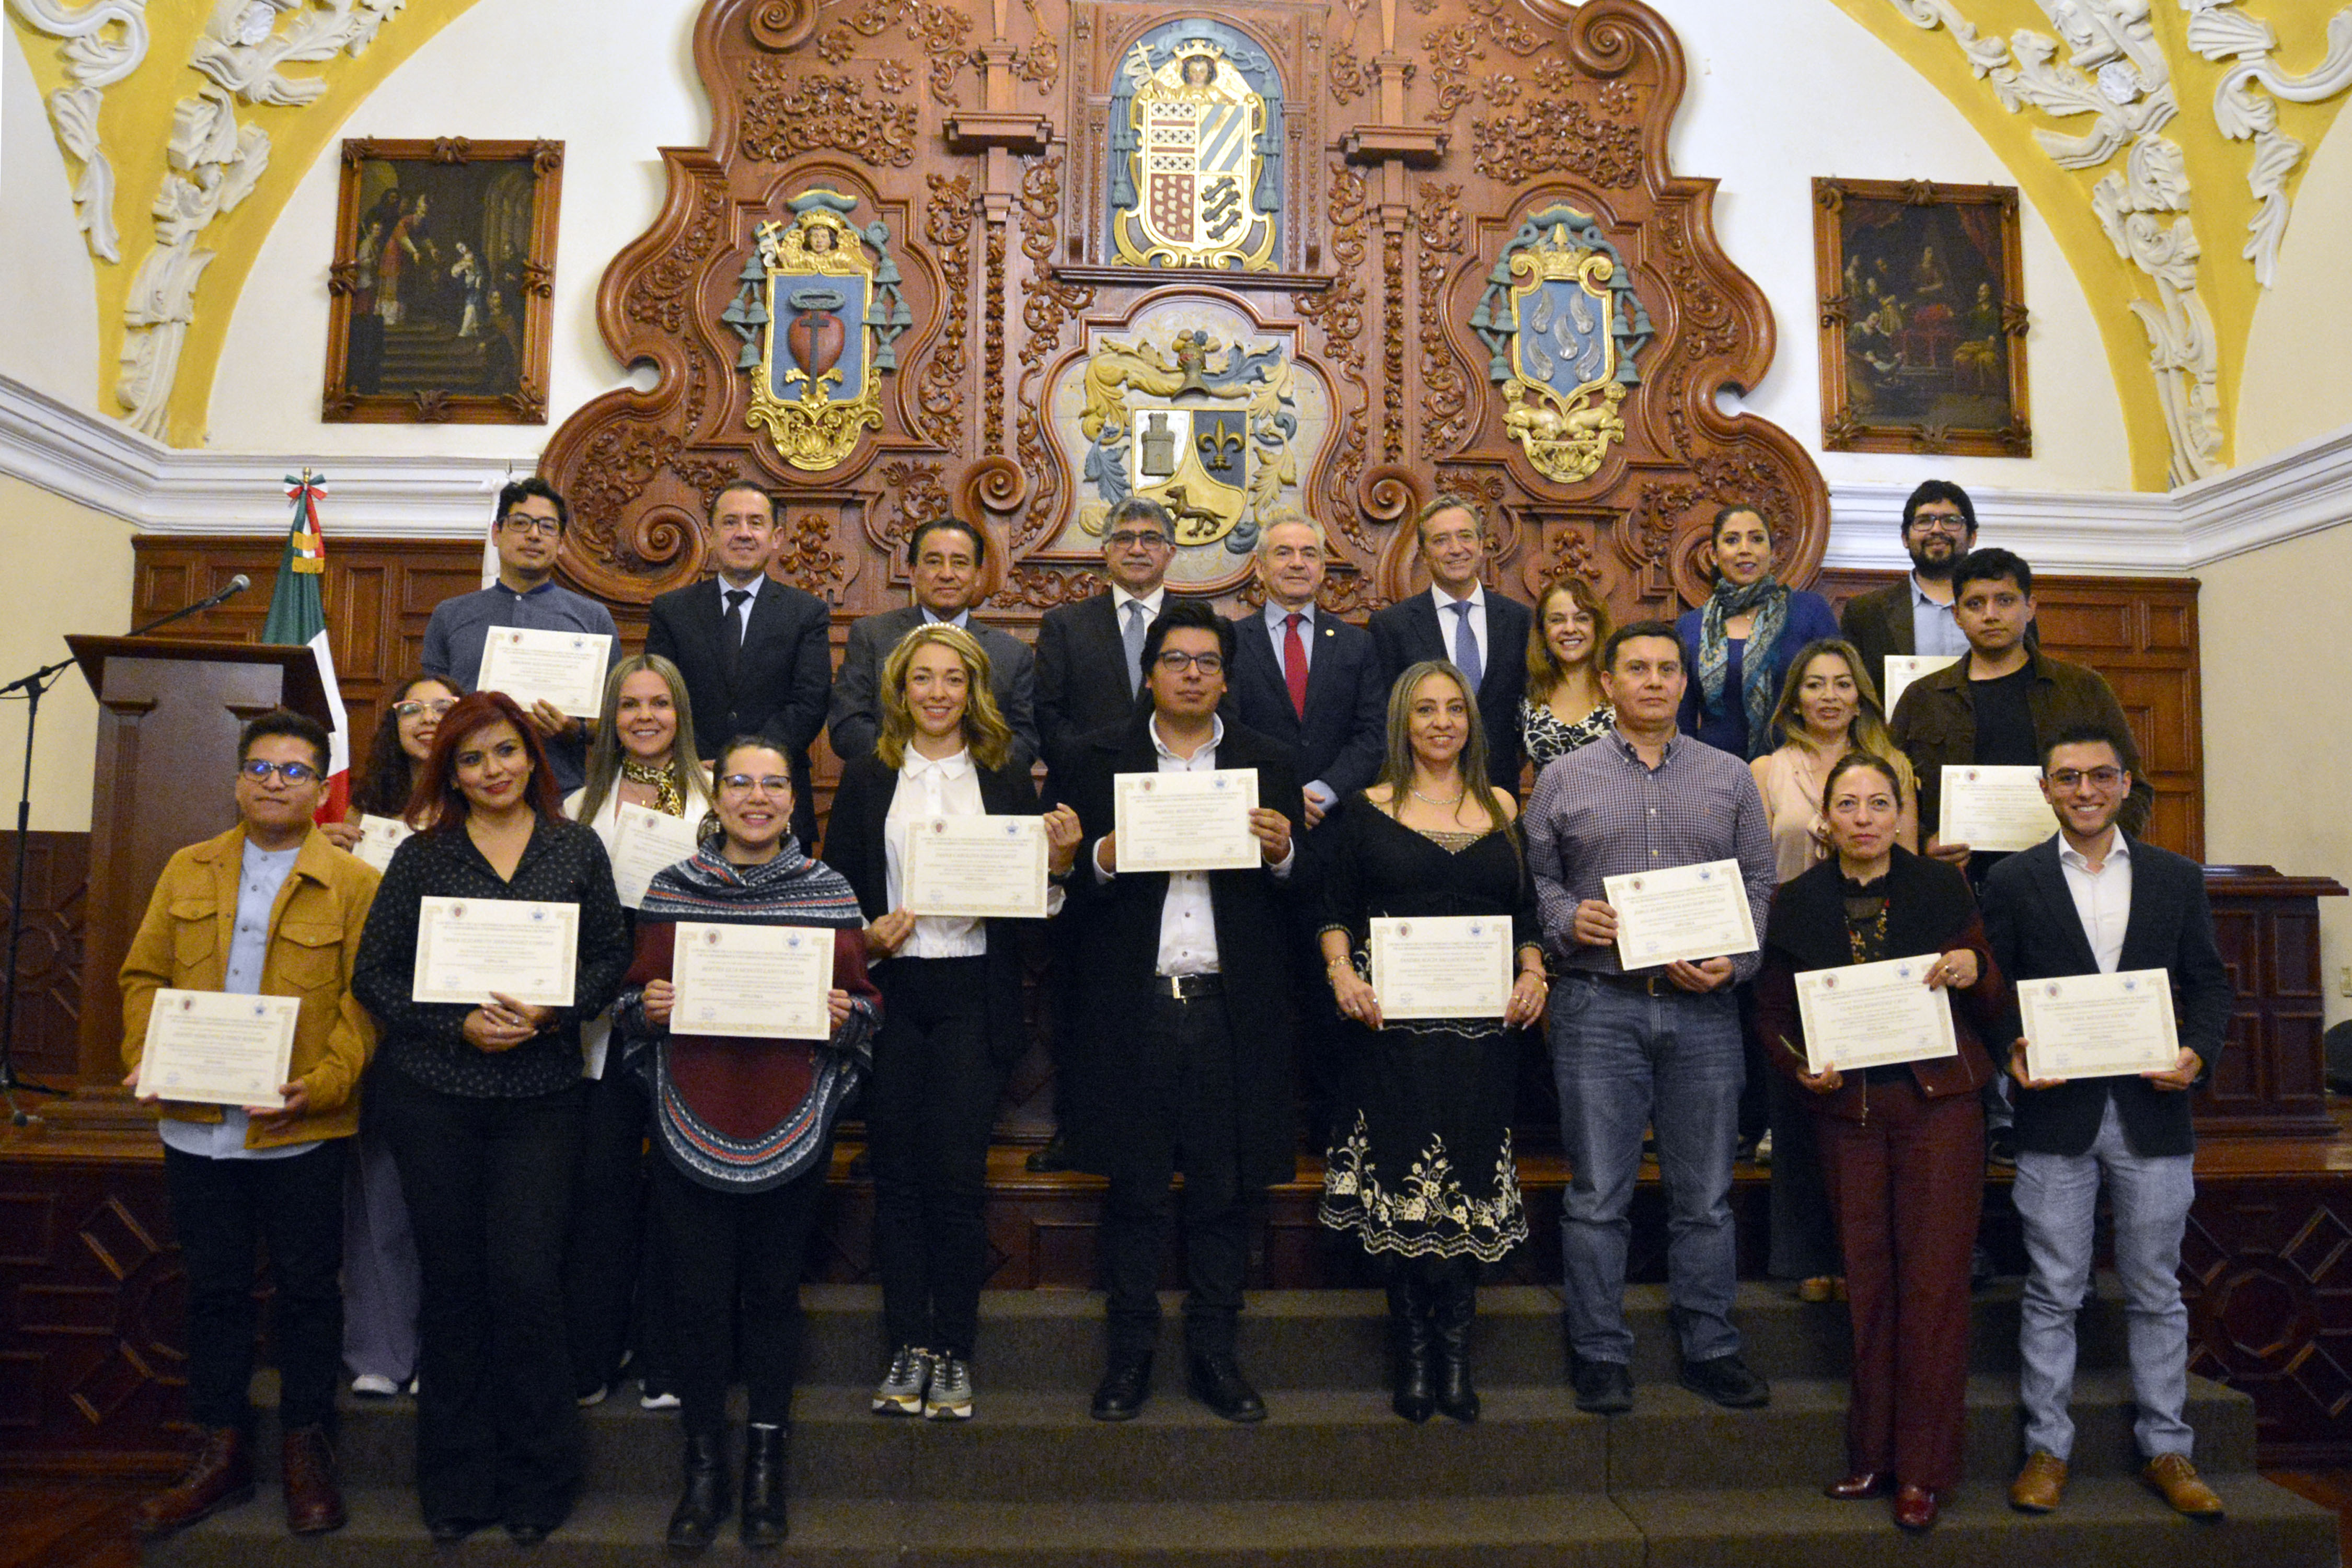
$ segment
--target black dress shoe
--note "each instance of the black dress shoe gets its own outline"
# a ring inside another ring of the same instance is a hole
[[[1047,1144],[1028,1155],[1024,1163],[1025,1169],[1032,1173],[1049,1173],[1071,1170],[1072,1166],[1064,1138],[1057,1132],[1049,1141]]]
[[[481,1528],[484,1521],[457,1519],[445,1519],[429,1521],[427,1527],[432,1542],[437,1545],[452,1545],[461,1542]]]
[[[1150,1392],[1151,1358],[1148,1353],[1140,1357],[1114,1360],[1108,1368],[1092,1398],[1090,1413],[1095,1419],[1105,1421],[1125,1421],[1139,1415]]]
[[[1223,1418],[1238,1423],[1254,1423],[1265,1419],[1266,1408],[1256,1390],[1249,1384],[1230,1353],[1192,1352],[1187,1357],[1187,1385],[1190,1395]]]
[[[698,1552],[710,1545],[730,1506],[723,1432],[688,1432],[685,1436],[682,1492],[667,1528],[667,1544],[675,1551]]]
[[[743,1545],[755,1549],[772,1548],[784,1541],[788,1531],[785,1475],[786,1429],[780,1426],[752,1426],[748,1429],[739,1528]]]
[[[1727,1408],[1754,1408],[1769,1405],[1769,1385],[1749,1369],[1737,1352],[1727,1355],[1683,1363],[1679,1382],[1683,1386]]]
[[[1624,1414],[1633,1407],[1633,1384],[1629,1367],[1622,1363],[1585,1360],[1580,1356],[1573,1358],[1571,1372],[1576,1408],[1588,1413],[1606,1415]]]
[[[544,1541],[550,1532],[550,1527],[541,1522],[509,1522],[505,1528],[511,1540],[519,1546],[528,1547],[536,1545]]]

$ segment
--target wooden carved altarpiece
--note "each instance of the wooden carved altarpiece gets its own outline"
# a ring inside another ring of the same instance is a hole
[[[603,278],[598,323],[616,357],[655,376],[582,407],[550,442],[543,467],[573,503],[562,570],[625,610],[704,572],[699,520],[726,482],[752,476],[782,497],[782,572],[851,617],[905,602],[904,537],[917,522],[951,510],[986,525],[1000,548],[988,613],[1015,626],[1095,589],[1100,513],[1125,489],[1168,498],[1185,542],[1171,577],[1200,591],[1250,598],[1248,542],[1264,523],[1303,511],[1330,537],[1329,607],[1360,616],[1420,585],[1406,519],[1440,491],[1481,500],[1493,529],[1494,585],[1526,598],[1565,573],[1592,581],[1620,615],[1671,613],[1703,597],[1706,519],[1728,500],[1759,504],[1779,532],[1783,579],[1810,581],[1827,541],[1826,487],[1797,440],[1758,417],[1723,413],[1717,395],[1755,386],[1775,350],[1768,303],[1716,243],[1710,181],[1672,174],[1666,148],[1685,72],[1672,29],[1638,0],[1243,1],[1192,12],[1085,0],[712,0],[697,25],[694,57],[714,108],[709,146],[665,150],[667,207]],[[792,462],[776,440],[778,398],[822,401],[826,380],[878,395],[836,461],[813,439]],[[784,276],[775,258],[856,252],[859,272]]]

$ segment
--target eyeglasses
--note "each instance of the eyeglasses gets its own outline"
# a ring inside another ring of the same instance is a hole
[[[455,698],[432,700],[404,700],[394,704],[391,711],[401,720],[414,719],[428,713],[436,719],[445,715],[456,705]]]
[[[499,527],[520,533],[555,536],[560,534],[562,525],[560,520],[511,512],[499,520]]]
[[[258,782],[266,781],[274,773],[292,784],[300,784],[321,776],[319,769],[311,764],[299,762],[273,763],[255,757],[239,763],[239,772],[245,776]]]
[[[1214,676],[1221,673],[1225,664],[1222,655],[1213,652],[1189,654],[1176,650],[1165,650],[1158,655],[1155,662],[1159,668],[1171,673],[1180,673],[1187,669],[1196,669],[1203,675]]]
[[[742,773],[730,773],[720,777],[718,782],[721,789],[737,794],[748,794],[756,787],[769,795],[779,795],[788,792],[791,786],[789,778],[778,775],[755,776]]]
[[[1940,532],[1956,535],[1964,535],[1970,531],[1970,525],[1964,517],[1957,515],[1916,513],[1909,526],[1915,531],[1923,533]]]
[[[1156,548],[1167,548],[1169,542],[1166,534],[1157,530],[1144,531],[1123,531],[1108,535],[1107,542],[1114,547],[1124,549],[1140,545],[1147,545]]]
[[[2114,766],[2099,766],[2088,770],[2061,769],[2049,773],[2049,782],[2061,792],[2073,790],[2086,781],[2100,790],[2109,790],[2116,786],[2126,775],[2126,770]]]

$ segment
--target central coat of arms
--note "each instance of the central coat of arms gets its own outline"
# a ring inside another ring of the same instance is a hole
[[[1080,432],[1088,444],[1083,471],[1100,499],[1080,507],[1081,526],[1097,534],[1110,506],[1132,493],[1161,501],[1173,518],[1179,547],[1223,542],[1235,554],[1254,549],[1260,528],[1276,519],[1285,486],[1297,484],[1297,465],[1290,445],[1297,429],[1293,368],[1278,345],[1255,350],[1225,344],[1198,329],[1177,331],[1167,343],[1103,342],[1087,362]]]
[[[1494,353],[1489,374],[1504,399],[1504,428],[1541,474],[1562,484],[1586,479],[1599,469],[1612,446],[1626,438],[1621,406],[1629,391],[1641,383],[1635,358],[1653,335],[1651,323],[1633,284],[1630,269],[1591,216],[1561,205],[1538,214],[1523,224],[1495,266],[1471,325]]]

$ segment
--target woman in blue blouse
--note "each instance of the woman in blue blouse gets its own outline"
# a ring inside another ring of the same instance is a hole
[[[1839,636],[1836,616],[1822,595],[1783,586],[1774,576],[1774,547],[1770,530],[1758,508],[1736,502],[1718,510],[1712,527],[1715,584],[1706,604],[1680,616],[1675,626],[1685,652],[1688,682],[1679,719],[1681,731],[1746,760],[1765,753],[1775,746],[1769,719],[1796,656],[1811,641]]]

